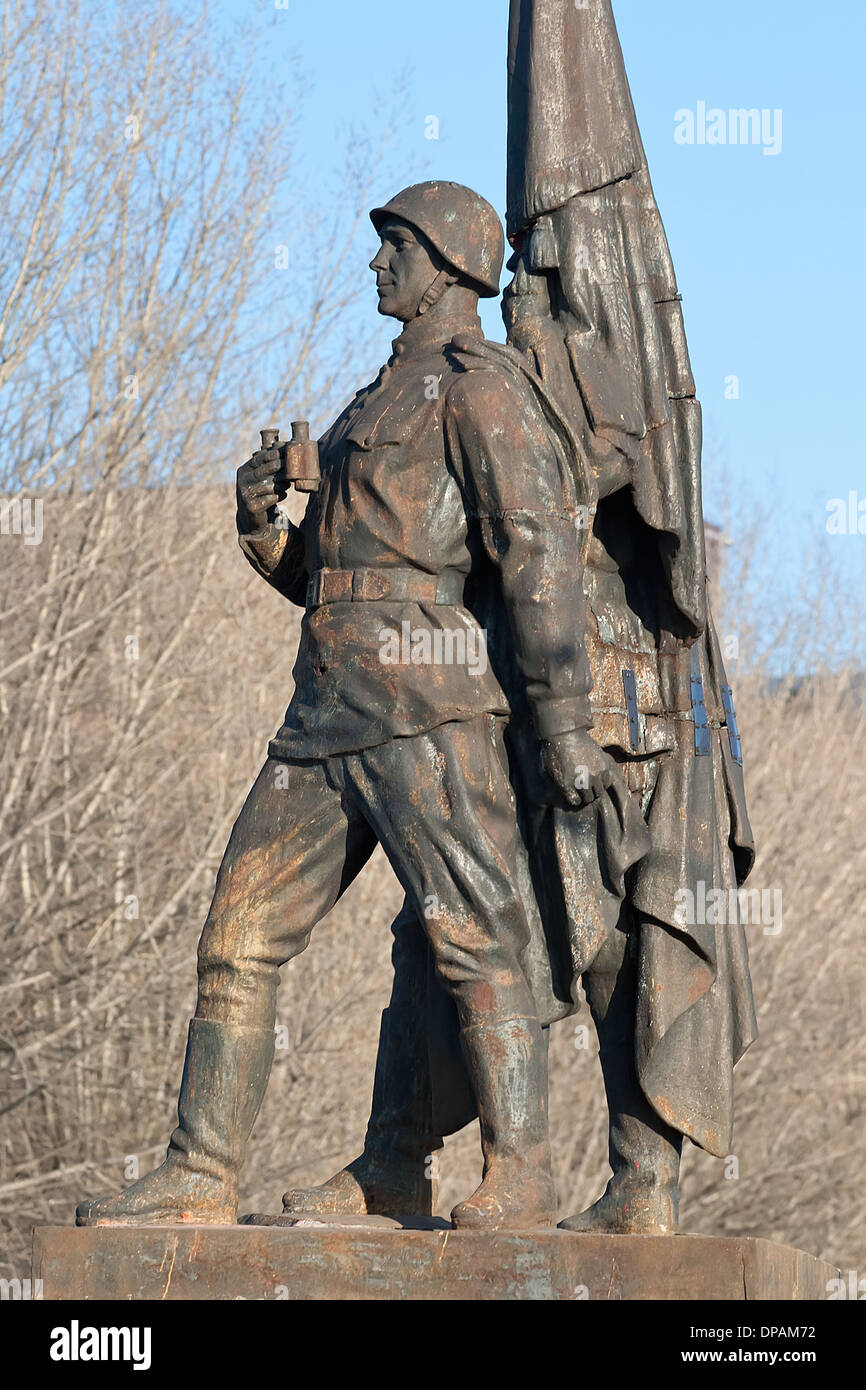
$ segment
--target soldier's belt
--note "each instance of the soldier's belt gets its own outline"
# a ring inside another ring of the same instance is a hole
[[[308,582],[306,605],[308,609],[335,602],[388,600],[453,605],[462,603],[466,575],[456,570],[446,571],[439,575],[430,575],[411,568],[390,567],[386,568],[360,568],[349,570],[321,569],[314,572]]]

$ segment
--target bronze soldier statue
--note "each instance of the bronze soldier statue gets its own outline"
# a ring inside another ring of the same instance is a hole
[[[164,1165],[119,1196],[81,1204],[78,1222],[235,1221],[239,1169],[271,1067],[277,976],[381,842],[407,896],[394,927],[394,988],[383,1021],[365,1151],[322,1187],[286,1193],[285,1211],[431,1215],[430,1155],[477,1113],[485,1164],[481,1187],[451,1213],[457,1227],[527,1228],[556,1220],[547,1120],[547,1028],[577,1010],[581,980],[596,1022],[610,1117],[611,1179],[603,1196],[566,1228],[662,1233],[677,1230],[682,1139],[724,1156],[731,1141],[733,1066],[756,1034],[744,928],[681,915],[681,893],[736,892],[754,862],[733,703],[709,611],[700,486],[700,422],[673,268],[647,170],[608,0],[512,0],[509,66],[509,229],[514,277],[504,299],[508,347],[484,340],[476,313],[478,295],[497,295],[504,245],[496,212],[458,184],[421,183],[370,214],[383,242],[374,262],[381,310],[404,323],[390,360],[320,441],[321,478],[300,528],[281,526],[277,505],[290,475],[314,487],[308,443],[278,447],[272,435],[238,474],[238,529],[246,558],[283,596],[306,607],[290,709],[232,832],[199,948],[199,988],[174,1130]]]
[[[577,494],[578,444],[537,377],[515,351],[485,343],[476,311],[478,296],[497,294],[505,241],[497,214],[483,199],[460,185],[438,182],[411,187],[371,214],[382,244],[373,262],[381,312],[403,322],[392,356],[372,384],[360,391],[320,442],[321,480],[299,529],[278,524],[277,503],[285,487],[279,446],[261,450],[238,470],[238,526],[242,549],[256,570],[287,599],[305,606],[292,701],[231,834],[199,947],[199,998],[190,1029],[175,1129],[163,1165],[119,1195],[80,1204],[79,1224],[236,1221],[238,1174],[271,1069],[278,969],[304,949],[312,932],[381,842],[423,930],[437,980],[457,1013],[459,1044],[481,1123],[484,1175],[479,1189],[451,1213],[458,1227],[530,1227],[557,1219],[547,1124],[546,1043],[525,957],[535,938],[529,865],[512,786],[504,725],[514,719],[532,764],[536,802],[578,809],[601,795],[613,777],[613,762],[590,736],[589,673],[579,620],[588,533]]]
[[[585,809],[565,812],[529,786],[531,751],[524,746],[518,695],[507,736],[523,841],[530,854],[531,943],[523,957],[543,1025],[573,1012],[581,977],[597,1028],[609,1113],[610,1183],[591,1209],[562,1223],[569,1230],[666,1233],[678,1229],[680,1156],[684,1137],[720,1157],[732,1142],[732,1069],[756,1034],[745,937],[740,921],[691,921],[678,910],[682,892],[736,894],[754,860],[733,702],[709,610],[700,485],[701,426],[673,267],[646,165],[609,0],[511,0],[509,67],[509,233],[516,252],[503,308],[510,338],[578,440],[571,456],[584,462],[575,486],[593,514],[580,613],[562,619],[581,634],[592,672],[592,735],[616,762],[617,773]],[[476,1104],[459,1049],[456,1017],[431,968],[427,938],[408,898],[394,925],[394,985],[382,1025],[371,1115],[363,1154],[319,1188],[286,1192],[287,1212],[430,1213],[433,1196],[424,1157],[475,1116]]]

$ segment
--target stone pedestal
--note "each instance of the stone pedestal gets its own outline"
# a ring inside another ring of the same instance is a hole
[[[102,1228],[41,1227],[34,1230],[33,1279],[40,1279],[45,1300],[615,1300],[821,1300],[827,1298],[827,1281],[839,1275],[833,1267],[799,1250],[761,1239],[681,1235],[670,1237],[584,1235],[552,1230],[515,1234],[399,1229],[370,1217],[350,1226],[336,1224],[114,1227]]]

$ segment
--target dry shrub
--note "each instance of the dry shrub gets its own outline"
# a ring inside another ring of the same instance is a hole
[[[2,1272],[21,1275],[32,1220],[67,1219],[74,1193],[118,1185],[133,1154],[147,1167],[162,1145],[194,990],[194,947],[228,831],[288,688],[296,633],[250,578],[235,544],[232,491],[216,487],[256,445],[258,427],[304,415],[328,416],[373,357],[351,309],[367,285],[369,251],[358,235],[373,179],[386,177],[381,153],[356,132],[347,148],[339,201],[297,166],[291,114],[301,101],[300,63],[271,63],[266,12],[234,34],[232,79],[226,80],[227,17],[213,24],[205,0],[143,0],[135,6],[73,0],[60,8],[7,5],[0,40],[0,78],[8,116],[0,129],[0,168],[9,203],[0,228],[0,559],[0,702],[5,756],[0,801],[0,1175]],[[309,995],[334,1006],[324,971]]]

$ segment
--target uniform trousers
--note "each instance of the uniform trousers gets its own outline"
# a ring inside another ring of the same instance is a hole
[[[274,1026],[279,969],[306,948],[313,928],[328,913],[380,842],[430,943],[436,975],[456,1005],[461,1028],[535,1016],[535,1007],[519,958],[529,939],[527,915],[511,871],[520,850],[514,797],[507,773],[501,720],[485,714],[355,752],[311,760],[266,761],[236,821],[219,870],[214,896],[200,940],[198,1018],[256,1028]]]

